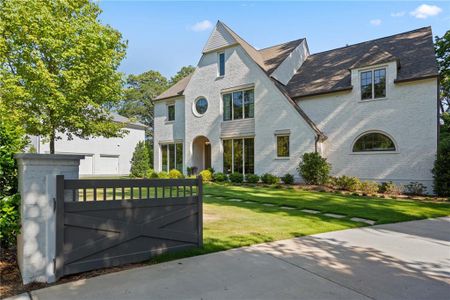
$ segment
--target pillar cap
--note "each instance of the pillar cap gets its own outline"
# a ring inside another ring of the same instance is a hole
[[[83,155],[67,154],[48,154],[28,153],[19,153],[14,155],[14,158],[24,160],[22,159],[41,160],[80,160],[85,158],[85,156]]]

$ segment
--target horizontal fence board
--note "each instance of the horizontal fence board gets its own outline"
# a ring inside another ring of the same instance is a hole
[[[69,179],[64,181],[64,188],[69,190],[73,189],[96,188],[106,188],[123,187],[128,188],[132,187],[136,188],[141,187],[155,187],[196,186],[197,184],[197,179],[83,179],[73,180]]]
[[[190,197],[169,198],[153,199],[148,200],[146,199],[122,200],[97,201],[75,202],[64,202],[64,208],[66,212],[86,211],[97,210],[125,209],[129,209],[151,207],[181,206],[186,205],[192,205],[196,204],[198,200],[198,196],[194,196]]]

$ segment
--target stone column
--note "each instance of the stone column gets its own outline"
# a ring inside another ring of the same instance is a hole
[[[17,258],[24,285],[31,282],[55,282],[54,272],[55,244],[55,220],[54,201],[56,194],[56,175],[64,175],[66,179],[78,179],[79,175],[79,168],[80,160],[85,156],[77,155],[49,154],[17,154],[18,168],[19,190],[21,197],[21,205],[20,209],[21,217],[21,233],[18,237],[17,244]]]

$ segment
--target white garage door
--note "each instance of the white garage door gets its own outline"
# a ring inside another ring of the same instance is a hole
[[[85,155],[85,158],[81,160],[80,159],[80,164],[79,171],[80,175],[92,175],[93,173],[93,163],[94,163],[93,159],[93,155]]]
[[[95,163],[95,173],[99,175],[118,175],[119,173],[119,156],[117,155],[101,155]]]

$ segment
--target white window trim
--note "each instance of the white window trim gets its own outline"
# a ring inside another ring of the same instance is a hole
[[[399,154],[400,152],[398,144],[394,138],[389,134],[381,130],[367,130],[356,136],[351,144],[350,153],[348,154],[353,155],[370,155],[389,154]],[[370,133],[379,133],[384,135],[390,138],[393,143],[396,150],[392,151],[369,151],[353,152],[353,149],[354,145],[359,138]]]
[[[201,97],[197,97],[193,102],[192,109],[193,115],[199,118],[204,116],[207,112],[206,110],[205,113],[201,114],[197,111],[196,106],[197,101],[203,98],[204,99],[207,101],[207,106],[208,104],[207,111],[209,108],[209,102],[207,98],[203,96],[199,96]]]
[[[291,145],[290,136],[290,132],[288,129],[286,132],[280,131],[276,132],[275,135],[275,159],[278,160],[289,160],[291,157]],[[289,145],[289,150],[288,148],[289,155],[287,156],[278,156],[278,137],[285,137],[287,136],[289,140],[288,139]]]
[[[253,117],[245,118],[245,101],[244,92],[246,91],[253,90],[254,99],[253,100],[253,105],[255,106],[255,91],[254,86],[253,86],[242,89],[226,90],[226,92],[221,91],[222,105],[222,122],[238,121],[246,119],[254,119],[255,117],[255,108],[254,106],[254,110]],[[234,112],[233,97],[233,93],[235,93],[236,92],[242,92],[242,116],[244,116],[240,119],[234,119]],[[223,96],[226,94],[231,94],[231,119],[229,120],[223,120],[224,109],[223,100]]]
[[[386,65],[381,65],[383,66],[378,66],[359,70],[358,74],[359,84],[359,96],[360,102],[366,102],[383,100],[387,100],[388,98],[388,66]],[[385,97],[381,97],[375,98],[374,95],[375,94],[374,85],[375,78],[374,75],[374,71],[380,70],[384,69],[385,71]],[[369,99],[362,99],[362,88],[361,81],[362,73],[366,73],[364,72],[371,72],[371,98]]]

